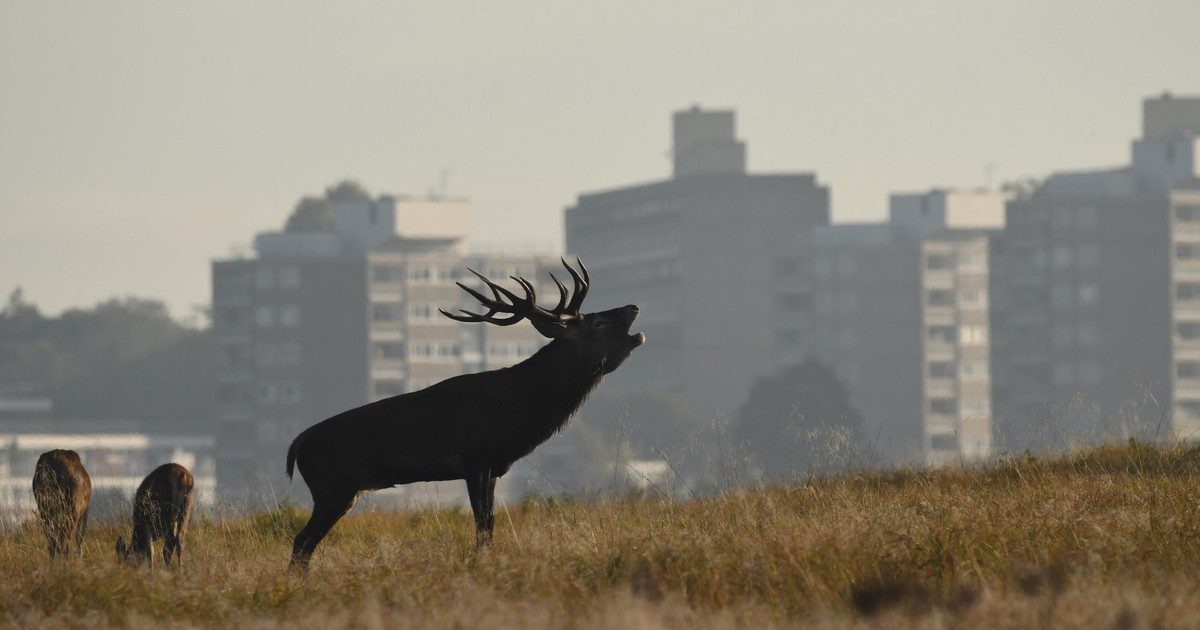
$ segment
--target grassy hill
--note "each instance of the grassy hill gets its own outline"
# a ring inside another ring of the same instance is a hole
[[[805,484],[772,486],[693,501],[634,500],[533,502],[499,511],[494,548],[476,554],[468,512],[442,509],[397,513],[352,513],[316,553],[311,572],[302,578],[285,571],[291,537],[307,514],[296,510],[198,520],[191,530],[182,570],[122,567],[114,561],[115,528],[92,528],[82,561],[51,565],[39,532],[31,528],[3,533],[0,548],[0,616],[18,625],[177,624],[327,627],[563,626],[592,627],[737,627],[804,624],[831,627],[964,627],[981,626],[1196,627],[1200,613],[1200,449],[1130,444],[1047,460],[1017,459],[978,469],[860,474]]]

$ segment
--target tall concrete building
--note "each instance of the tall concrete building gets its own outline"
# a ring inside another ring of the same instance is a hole
[[[875,453],[890,461],[935,465],[984,458],[991,452],[991,410],[988,242],[1004,220],[1004,198],[999,194],[935,190],[926,193],[891,196],[889,223],[837,225],[817,228],[813,236],[813,340],[815,357],[834,368],[846,384]]]
[[[736,138],[733,112],[692,109],[674,114],[674,176],[670,179],[580,195],[576,204],[565,210],[566,248],[586,261],[595,282],[588,302],[598,308],[636,302],[643,310],[638,324],[650,340],[622,370],[609,377],[604,386],[608,392],[655,390],[678,393],[695,422],[711,421],[716,413],[729,414],[745,401],[753,380],[803,358],[810,325],[806,312],[811,298],[805,263],[811,229],[829,222],[829,191],[811,173],[747,174],[745,145]]]
[[[1009,202],[1004,234],[997,242],[994,265],[997,289],[992,321],[996,338],[993,365],[998,440],[1009,450],[1019,450],[1069,435],[1070,439],[1111,439],[1129,434],[1190,437],[1200,428],[1195,412],[1200,410],[1200,369],[1196,369],[1200,345],[1191,335],[1200,320],[1193,295],[1200,268],[1192,259],[1200,238],[1192,225],[1200,141],[1200,99],[1167,95],[1146,100],[1143,105],[1143,136],[1132,142],[1130,165],[1112,169],[1056,173],[1031,192]]]
[[[420,389],[454,375],[513,364],[535,352],[545,341],[529,326],[502,328],[451,321],[437,311],[469,305],[469,299],[454,283],[459,280],[479,287],[479,282],[465,270],[468,265],[499,280],[514,275],[530,277],[557,296],[546,272],[559,264],[557,256],[470,253],[464,241],[470,226],[470,208],[464,200],[382,197],[375,200],[334,202],[332,229],[314,232],[267,232],[255,237],[255,257],[212,263],[214,336],[219,347],[217,449],[220,492],[255,499],[270,499],[273,487],[287,483],[280,472],[288,444],[304,428],[334,414],[382,398]],[[454,484],[445,488],[443,498],[456,499],[462,490]],[[396,494],[413,497],[415,487]]]

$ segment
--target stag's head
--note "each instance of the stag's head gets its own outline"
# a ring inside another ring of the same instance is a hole
[[[508,326],[527,320],[544,336],[569,347],[580,355],[597,374],[607,374],[617,369],[634,350],[645,342],[645,334],[629,332],[639,312],[638,306],[629,305],[595,313],[581,313],[580,308],[590,286],[590,277],[581,260],[577,260],[578,272],[563,259],[563,264],[573,281],[573,290],[569,290],[552,272],[550,276],[558,289],[559,299],[556,306],[548,309],[538,305],[534,285],[525,278],[511,277],[521,288],[523,297],[493,282],[473,269],[468,269],[479,278],[491,294],[490,298],[461,282],[456,283],[485,307],[487,312],[480,314],[465,310],[455,314],[441,310],[443,315],[461,322],[479,322]]]

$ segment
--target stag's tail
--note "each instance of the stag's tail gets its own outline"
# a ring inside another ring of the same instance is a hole
[[[286,465],[286,473],[290,480],[293,476],[294,468],[301,444],[309,431],[305,430],[296,437],[291,444],[287,452]]]

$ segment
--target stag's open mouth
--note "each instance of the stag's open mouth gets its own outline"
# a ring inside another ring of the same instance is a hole
[[[633,347],[638,347],[646,342],[646,337],[644,333],[639,332],[635,334],[630,334],[629,337],[631,343]]]

